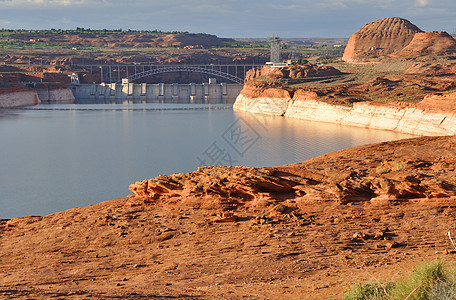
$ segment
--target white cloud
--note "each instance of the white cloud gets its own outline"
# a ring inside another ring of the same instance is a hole
[[[42,8],[49,7],[62,7],[75,6],[79,6],[83,4],[87,4],[92,1],[88,0],[13,0],[15,1],[9,0],[0,0],[0,2],[1,2],[8,7],[12,7],[16,8],[25,7],[23,8],[30,7],[38,7]]]
[[[424,7],[429,5],[429,1],[427,0],[416,0],[416,5],[419,7]]]
[[[0,0],[1,16],[0,27],[11,28],[73,28],[77,27],[96,28],[150,29],[169,30],[185,30],[193,32],[205,32],[217,34],[221,36],[267,36],[276,31],[283,36],[348,36],[368,22],[385,17],[394,16],[406,18],[424,30],[439,30],[452,31],[454,27],[454,16],[456,12],[455,0],[316,0],[155,0]]]

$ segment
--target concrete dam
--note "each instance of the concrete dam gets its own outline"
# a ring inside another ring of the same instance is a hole
[[[103,104],[125,104],[148,103],[168,103],[191,104],[233,104],[243,87],[243,84],[217,83],[212,82],[199,84],[192,83],[188,84],[163,84],[165,83],[151,84],[143,83],[139,84],[127,83],[120,83],[83,84],[69,86],[75,96],[75,103],[84,104],[94,103]]]

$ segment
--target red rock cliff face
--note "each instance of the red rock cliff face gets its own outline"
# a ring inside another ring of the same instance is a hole
[[[380,19],[365,25],[355,33],[350,38],[343,56],[344,61],[353,61],[357,59],[361,56],[371,55],[375,52],[380,52],[383,54],[389,54],[401,50],[411,42],[415,34],[422,32],[419,28],[407,20],[395,17],[390,17],[388,18]]]
[[[4,84],[0,86],[0,108],[8,108],[13,107],[33,105],[40,104],[40,100],[35,90],[34,89],[21,84]]]
[[[248,97],[256,98],[261,97],[265,97],[266,94],[265,94],[267,90],[277,89],[278,90],[283,90],[280,85],[271,82],[263,81],[247,81],[244,85],[243,90],[242,88],[241,94]],[[271,97],[270,92],[268,92],[268,97]]]
[[[292,97],[293,91],[284,87],[284,83],[279,82],[275,79],[291,80],[320,77],[326,77],[342,75],[343,73],[334,67],[328,66],[320,66],[309,64],[304,65],[294,65],[283,67],[276,67],[264,66],[261,68],[255,68],[248,71],[246,75],[246,82],[241,93],[242,95],[253,98],[262,97],[285,98]],[[257,78],[262,76],[264,80]]]
[[[246,74],[246,80],[249,81],[261,76],[265,76],[272,79],[298,79],[316,77],[335,76],[340,75],[343,73],[333,67],[329,66],[319,66],[311,64],[307,64],[305,65],[292,65],[284,67],[276,67],[264,66],[261,68],[256,68],[249,70]]]
[[[444,55],[456,53],[456,41],[448,33],[435,31],[427,32],[422,32],[417,26],[404,19],[391,17],[374,21],[364,26],[351,36],[344,52],[343,59],[348,62],[352,62],[371,57],[391,56],[398,57],[413,57],[427,55]]]
[[[409,57],[428,55],[444,55],[449,54],[456,53],[456,40],[452,36],[445,32],[439,31],[433,31],[427,32],[416,33],[410,43],[406,47],[396,54],[392,55],[404,57],[405,56]]]
[[[438,95],[430,95],[425,97],[418,105],[420,108],[425,109],[431,111],[454,112],[456,111],[456,92],[451,93]]]

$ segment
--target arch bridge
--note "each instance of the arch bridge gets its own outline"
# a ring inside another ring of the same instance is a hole
[[[261,64],[235,64],[217,65],[213,64],[201,65],[188,65],[184,64],[176,65],[143,65],[139,64],[131,65],[79,65],[87,70],[91,73],[100,73],[101,78],[101,82],[120,83],[124,77],[131,81],[135,81],[140,79],[158,74],[172,72],[193,72],[211,75],[221,78],[233,83],[243,84],[245,80],[245,75],[247,71],[255,67],[264,66]]]

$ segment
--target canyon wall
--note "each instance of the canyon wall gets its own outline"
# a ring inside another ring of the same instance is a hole
[[[262,95],[258,97],[246,96],[241,93],[234,104],[234,110],[276,115],[299,119],[333,123],[343,125],[389,130],[416,135],[451,135],[456,134],[456,112],[446,107],[445,102],[456,100],[456,93],[439,96],[435,95],[426,97],[422,102],[417,104],[409,103],[396,103],[381,104],[366,102],[359,102],[349,106],[332,104],[319,100],[316,93],[299,90],[291,98],[286,96],[278,97],[266,97]],[[439,106],[433,106],[435,102]]]
[[[22,91],[6,93],[0,94],[0,108],[8,108],[13,107],[26,106],[40,104],[40,100],[38,97],[37,93],[33,90],[28,90],[30,91]]]
[[[71,90],[66,85],[60,84],[56,85],[38,84],[35,88],[19,84],[4,85],[0,89],[0,108],[10,108],[15,107],[35,105],[43,103],[50,104],[69,104],[74,103],[75,98]]]
[[[288,91],[280,89],[269,88],[271,89],[267,89],[260,95],[256,97],[245,92],[247,89],[243,89],[244,93],[241,92],[237,98],[233,106],[233,109],[239,111],[246,111],[254,113],[259,113],[273,115],[284,115],[287,110],[292,99]]]

